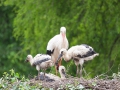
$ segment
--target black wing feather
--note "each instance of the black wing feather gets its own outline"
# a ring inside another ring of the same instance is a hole
[[[54,50],[54,48],[51,52],[51,50],[47,50],[46,54],[50,55],[50,57],[52,53],[53,55]]]
[[[42,60],[39,60],[33,63],[33,65],[38,65],[42,63],[42,62],[46,62],[46,61],[50,60],[50,58],[46,58]]]
[[[97,53],[96,52],[92,50],[88,51],[85,55],[79,55],[81,54],[77,55],[77,57],[81,58],[85,58],[93,55]]]

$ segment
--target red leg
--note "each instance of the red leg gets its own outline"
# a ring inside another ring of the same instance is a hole
[[[58,73],[57,66],[55,66],[56,76]]]
[[[62,57],[59,62],[59,66],[61,66],[62,61]]]
[[[55,64],[56,76],[58,74],[59,66],[61,66],[62,61],[62,57],[59,61],[57,67]]]

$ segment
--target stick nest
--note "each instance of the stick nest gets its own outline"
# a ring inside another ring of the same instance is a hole
[[[72,78],[68,78],[64,80],[56,81],[49,81],[41,80],[37,80],[34,78],[30,80],[29,84],[32,85],[40,84],[42,87],[47,88],[53,88],[55,90],[60,89],[58,90],[62,90],[71,89],[69,88],[78,89],[76,90],[81,89],[85,89],[100,90],[120,90],[120,79],[98,79],[100,78],[87,79],[75,77],[70,77]]]

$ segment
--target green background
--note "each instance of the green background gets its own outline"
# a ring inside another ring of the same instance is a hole
[[[2,76],[3,72],[6,72],[13,68],[14,70],[22,75],[26,75],[27,77],[35,75],[37,75],[37,71],[36,71],[35,67],[31,67],[30,64],[24,62],[28,54],[32,54],[34,56],[39,53],[46,53],[46,47],[48,42],[54,35],[59,34],[61,26],[65,26],[67,30],[67,36],[69,43],[69,47],[80,44],[87,44],[93,47],[100,55],[96,57],[91,61],[89,61],[84,64],[84,68],[86,72],[86,75],[84,72],[84,76],[94,77],[103,73],[108,75],[112,75],[112,73],[114,73],[119,72],[120,48],[120,1],[118,0],[1,0],[0,3],[0,76]],[[70,61],[72,62],[66,62],[63,60],[62,64],[65,65],[68,74],[75,76],[76,72],[76,67],[72,60]],[[55,73],[54,67],[51,68],[53,69],[48,69],[47,72]]]

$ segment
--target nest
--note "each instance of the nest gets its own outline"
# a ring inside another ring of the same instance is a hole
[[[42,87],[47,88],[53,88],[55,90],[60,89],[58,90],[62,90],[71,89],[69,88],[78,89],[76,90],[81,89],[85,89],[100,90],[120,90],[120,80],[118,79],[101,79],[95,78],[91,79],[87,79],[75,77],[70,77],[72,78],[68,78],[64,80],[58,80],[60,81],[56,80],[58,81],[54,80],[56,81],[52,80],[53,81],[49,80],[51,81],[47,80],[38,80],[35,78],[30,80],[30,84],[33,85],[40,83]]]

